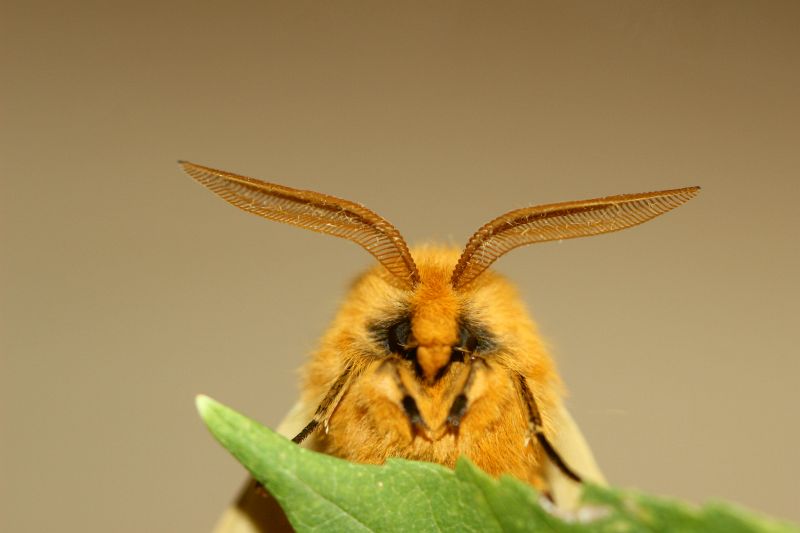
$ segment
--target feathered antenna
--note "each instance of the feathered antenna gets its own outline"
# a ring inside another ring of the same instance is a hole
[[[700,186],[679,189],[637,194],[621,195],[588,200],[543,205],[514,210],[495,219],[481,227],[469,240],[452,274],[451,283],[457,289],[465,287],[501,256],[513,249],[527,244],[588,236],[617,231],[638,225],[681,205],[698,194]]]
[[[360,245],[370,253],[406,288],[412,288],[420,281],[417,268],[409,252],[406,242],[395,227],[386,220],[360,204],[312,191],[299,190],[183,161],[179,161],[186,173],[203,185],[234,206],[262,217],[350,240]]]

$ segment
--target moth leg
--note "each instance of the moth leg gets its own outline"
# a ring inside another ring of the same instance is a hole
[[[321,423],[327,424],[328,419],[343,395],[345,390],[345,386],[353,375],[353,365],[347,365],[345,369],[332,385],[327,393],[317,408],[312,420],[291,440],[298,444],[302,443],[306,438],[314,432]]]
[[[536,438],[537,442],[541,445],[547,456],[567,477],[577,482],[582,482],[581,477],[570,467],[566,463],[547,438],[544,432],[541,416],[533,394],[529,388],[523,375],[518,374],[518,383],[520,388],[520,392],[527,407],[529,422],[529,430]]]

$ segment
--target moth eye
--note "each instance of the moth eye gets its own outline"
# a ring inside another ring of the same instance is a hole
[[[462,325],[459,330],[459,343],[457,347],[461,352],[474,353],[478,348],[480,341],[474,333],[468,328]]]
[[[387,342],[388,348],[391,353],[405,356],[409,354],[409,342],[411,334],[411,326],[409,320],[403,320],[390,326],[387,332]]]

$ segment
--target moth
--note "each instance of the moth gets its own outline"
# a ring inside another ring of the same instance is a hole
[[[317,192],[300,190],[186,162],[179,163],[190,176],[229,203],[245,211],[270,219],[353,241],[375,257],[377,265],[357,278],[306,368],[302,398],[280,429],[296,441],[322,452],[361,463],[381,463],[393,456],[453,466],[462,455],[491,475],[510,474],[551,495],[558,503],[569,503],[582,479],[603,482],[602,475],[581,433],[564,406],[562,380],[513,284],[489,268],[497,259],[513,249],[530,244],[602,234],[636,226],[687,202],[700,191],[695,187],[526,207],[505,213],[479,228],[462,249],[429,245],[410,249],[397,229],[384,218],[359,204]]]

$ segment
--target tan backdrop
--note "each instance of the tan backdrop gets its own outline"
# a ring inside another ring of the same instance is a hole
[[[800,520],[798,438],[798,304],[800,300],[797,197],[800,156],[800,5],[796,2],[286,2],[5,2],[0,17],[2,312],[0,531],[207,531],[244,477],[242,470],[209,436],[194,412],[193,396],[203,391],[274,427],[297,396],[296,371],[331,317],[348,281],[372,259],[353,244],[258,220],[224,204],[181,173],[174,161],[181,158],[361,201],[394,222],[412,243],[433,240],[461,244],[480,224],[509,209],[531,204],[700,184],[700,198],[654,222],[628,232],[518,250],[496,266],[518,283],[553,348],[571,392],[570,405],[613,483],[696,501],[724,498],[785,518]]]

